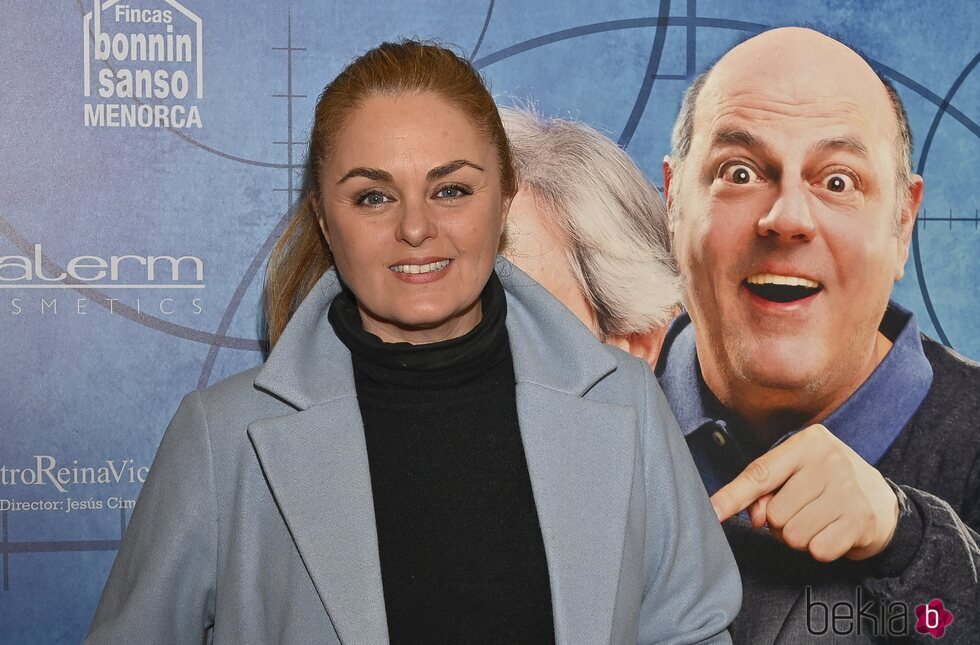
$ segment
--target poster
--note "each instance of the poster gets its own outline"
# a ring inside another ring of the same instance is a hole
[[[663,183],[660,167],[682,92],[694,75],[738,41],[772,26],[807,23],[860,47],[876,68],[894,82],[909,112],[915,143],[912,167],[926,178],[926,193],[904,279],[895,287],[894,298],[915,312],[924,333],[978,359],[980,192],[975,177],[980,157],[979,11],[969,2],[919,3],[712,1],[556,1],[407,2],[171,0],[8,0],[0,10],[0,70],[4,96],[0,111],[0,255],[8,259],[0,270],[0,556],[0,642],[78,643],[87,626],[163,430],[183,395],[261,362],[261,285],[266,260],[298,197],[312,108],[319,91],[354,55],[386,39],[415,35],[457,45],[485,75],[500,104],[531,103],[541,112],[589,122],[624,147],[656,185]],[[125,78],[148,72],[154,81],[145,96]]]

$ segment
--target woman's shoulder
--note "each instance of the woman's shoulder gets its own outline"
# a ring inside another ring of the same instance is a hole
[[[255,381],[264,366],[258,366],[230,376],[204,389],[195,390],[187,394],[181,404],[181,409],[190,408],[197,408],[197,413],[188,416],[196,423],[203,424],[213,443],[219,443],[234,437],[243,437],[247,428],[253,421],[295,412],[295,408],[257,386]]]
[[[603,350],[615,361],[616,367],[604,380],[611,391],[620,393],[624,396],[629,396],[632,404],[642,405],[648,394],[652,389],[659,390],[656,380],[648,363],[642,359],[618,347],[605,343],[601,343]]]

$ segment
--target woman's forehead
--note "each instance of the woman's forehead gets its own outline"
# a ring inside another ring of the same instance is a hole
[[[473,123],[463,111],[434,94],[418,94],[403,96],[376,96],[366,100],[354,110],[336,134],[332,153],[328,164],[333,172],[350,165],[382,168],[423,166],[426,172],[433,167],[462,159],[486,168],[495,157],[495,151],[487,136]]]

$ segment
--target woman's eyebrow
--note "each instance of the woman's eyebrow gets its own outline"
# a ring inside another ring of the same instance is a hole
[[[364,167],[357,167],[350,170],[338,181],[338,185],[343,183],[349,179],[356,177],[363,177],[373,181],[384,182],[393,182],[393,178],[391,174],[386,171],[380,169]],[[427,174],[427,180],[439,179],[448,175],[463,167],[468,166],[485,173],[485,169],[481,166],[464,159],[460,159],[443,164],[432,169]]]
[[[427,180],[439,179],[448,175],[465,166],[471,167],[482,172],[486,172],[484,168],[465,159],[458,159],[436,167],[430,170],[427,174]]]
[[[392,182],[393,178],[391,174],[386,171],[373,168],[361,167],[357,167],[348,171],[337,183],[338,185],[354,177],[364,177],[371,180],[381,182]]]

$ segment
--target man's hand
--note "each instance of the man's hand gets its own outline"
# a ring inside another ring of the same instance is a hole
[[[759,528],[766,525],[781,542],[796,550],[807,550],[817,561],[830,562],[843,556],[855,560],[865,559],[882,551],[892,539],[898,519],[898,500],[881,474],[823,426],[818,424],[806,428],[752,462],[739,476],[712,496],[711,502],[721,522],[748,508],[752,526]]]

